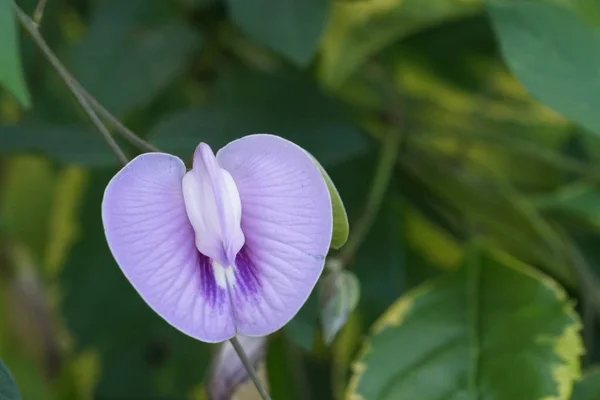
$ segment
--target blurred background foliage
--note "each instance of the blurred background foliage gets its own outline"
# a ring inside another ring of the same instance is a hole
[[[351,226],[351,245],[330,255],[359,278],[359,303],[331,345],[323,341],[317,290],[287,327],[269,338],[265,360],[259,364],[275,399],[550,399],[599,400],[600,311],[600,79],[600,4],[592,0],[71,0],[48,0],[39,32],[84,88],[128,127],[160,149],[188,159],[201,140],[216,148],[247,133],[276,133],[306,148],[326,167],[346,204]],[[0,200],[0,355],[17,382],[23,399],[203,399],[214,346],[194,341],[167,325],[142,302],[115,264],[105,242],[99,211],[104,188],[119,163],[34,43],[23,31],[17,40],[7,17],[12,1],[0,0]],[[23,11],[32,15],[38,0],[17,0]],[[237,399],[256,399],[251,387],[236,392]],[[571,386],[579,376],[579,356],[584,377],[571,396]],[[140,151],[118,137],[130,156]],[[12,50],[21,58],[2,58]]]

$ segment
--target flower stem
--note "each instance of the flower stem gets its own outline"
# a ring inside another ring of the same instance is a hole
[[[42,20],[45,7],[47,3],[47,0],[39,0],[39,1],[34,11],[33,16],[33,21],[38,28]]]
[[[16,3],[13,3],[16,14],[21,24],[29,34],[36,44],[70,90],[96,127],[102,135],[107,143],[114,153],[117,158],[122,164],[126,164],[129,160],[127,156],[122,150],[91,106],[86,98],[79,89],[78,85],[74,83],[74,79],[51,50],[38,30],[36,23],[27,16]]]
[[[256,372],[252,364],[245,353],[242,347],[235,335],[230,341],[234,349],[238,355],[242,363],[260,395],[263,400],[272,400],[271,398],[265,389]]]
[[[47,45],[37,28],[38,24],[37,20],[32,20],[15,4],[16,13],[21,23],[38,45],[46,57],[73,93],[84,109],[91,108],[107,122],[123,137],[135,146],[144,151],[157,152],[160,150],[137,135],[129,129],[117,118],[112,114],[84,88],[62,64]],[[44,10],[45,0],[40,0],[35,16],[39,14],[38,9]],[[83,104],[80,98],[84,98],[85,102]]]
[[[368,234],[374,220],[378,213],[387,190],[399,149],[401,135],[393,127],[382,143],[381,155],[374,175],[373,182],[366,203],[365,209],[363,214],[357,222],[351,235],[347,243],[341,250],[339,257],[342,264],[348,264]]]
[[[113,115],[97,100],[78,82],[71,75],[71,80],[77,87],[80,93],[84,95],[90,104],[106,121],[112,125],[115,130],[141,150],[153,152],[157,152],[160,150],[141,138],[128,128],[117,118]]]

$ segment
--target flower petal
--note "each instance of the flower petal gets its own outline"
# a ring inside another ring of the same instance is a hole
[[[210,260],[198,252],[195,245],[194,232],[186,213],[182,191],[182,179],[186,171],[184,163],[178,158],[164,153],[148,153],[139,156],[126,165],[111,181],[105,191],[102,207],[102,215],[107,241],[115,259],[130,282],[152,309],[177,329],[197,339],[208,342],[219,342],[230,338],[236,333],[227,289],[217,284]]]
[[[230,173],[236,183],[242,206],[242,227],[245,237],[245,245],[237,255],[234,285],[229,288],[234,307],[238,334],[250,336],[266,335],[279,329],[293,317],[305,302],[322,272],[332,235],[332,209],[330,197],[326,183],[318,168],[304,150],[291,142],[273,135],[259,134],[244,137],[228,144],[217,153],[218,164]]]

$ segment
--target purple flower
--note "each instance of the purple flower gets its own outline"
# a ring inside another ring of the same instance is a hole
[[[148,153],[138,156],[124,167],[107,185],[102,206],[102,215],[107,241],[115,259],[130,282],[151,308],[172,325],[186,334],[206,342],[221,342],[236,335],[263,336],[278,330],[290,320],[304,303],[320,276],[332,237],[332,204],[326,182],[318,167],[307,152],[293,143],[273,135],[255,134],[233,141],[214,154],[207,144],[201,143],[194,152],[193,167],[189,172],[180,158],[164,153]]]

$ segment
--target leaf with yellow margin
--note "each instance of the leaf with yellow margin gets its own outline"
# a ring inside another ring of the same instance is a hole
[[[368,0],[366,1],[335,1],[329,23],[321,41],[322,51],[320,66],[321,79],[328,85],[337,87],[358,70],[368,58],[397,39],[449,19],[462,17],[481,11],[481,3],[475,0]]]
[[[555,282],[538,271],[506,255],[480,246],[468,249],[461,268],[437,280],[428,282],[402,297],[384,313],[372,328],[371,333],[353,366],[353,371],[346,395],[347,400],[459,399],[532,400],[569,400],[573,383],[579,376],[579,357],[583,350],[579,333],[580,322],[567,295]]]

